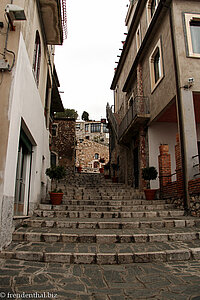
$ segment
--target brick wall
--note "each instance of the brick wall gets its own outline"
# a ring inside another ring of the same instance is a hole
[[[183,177],[181,165],[181,154],[180,147],[179,136],[177,136],[176,141],[175,151],[176,161],[176,180],[174,181],[171,180],[172,177],[170,176],[171,172],[171,160],[170,155],[168,152],[169,150],[168,145],[160,145],[159,166],[160,190],[161,197],[165,199],[171,199],[175,203],[177,207],[183,207]],[[190,207],[192,215],[196,216],[200,216],[200,178],[199,178],[188,181],[188,187],[190,198]]]
[[[56,136],[52,136],[51,143],[51,152],[57,154],[57,158],[58,164],[63,166],[70,170],[74,170],[75,166],[75,119],[63,118],[55,118],[54,123],[52,124],[57,125]]]

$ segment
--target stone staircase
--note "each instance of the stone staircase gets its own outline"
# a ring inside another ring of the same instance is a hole
[[[170,204],[163,200],[146,201],[142,192],[121,184],[115,184],[107,180],[100,174],[76,174],[66,182],[62,182],[60,186],[65,193],[62,205],[58,206],[53,206],[47,202],[39,205],[32,218],[23,221],[22,225],[13,234],[13,240],[9,247],[0,253],[0,258],[52,262],[94,264],[118,264],[140,262],[167,261],[196,260],[200,259],[200,219],[184,215],[184,211],[176,209]]]

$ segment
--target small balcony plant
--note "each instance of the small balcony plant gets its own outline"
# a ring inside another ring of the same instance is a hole
[[[101,163],[105,163],[105,159],[104,158],[100,158],[99,161]]]
[[[82,172],[82,167],[80,163],[79,166],[77,168],[77,172],[80,173]]]
[[[54,190],[53,190],[49,193],[50,195],[50,199],[53,205],[57,205],[61,204],[63,196],[63,192],[60,188],[59,190],[58,187],[59,180],[64,179],[66,176],[66,169],[62,166],[53,166],[51,167],[46,169],[46,175],[49,176],[50,179],[52,179],[52,183],[56,182],[55,183],[56,186]]]
[[[155,199],[155,196],[157,189],[150,189],[150,181],[152,180],[156,180],[158,173],[155,167],[151,166],[152,167],[147,167],[142,169],[142,178],[146,181],[147,185],[147,189],[144,189],[145,195],[147,200],[151,200]]]

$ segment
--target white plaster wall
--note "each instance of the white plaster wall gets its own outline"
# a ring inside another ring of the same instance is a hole
[[[176,132],[177,133],[178,131],[177,124],[175,123],[156,122],[156,123],[151,124],[148,129],[149,152],[149,166],[153,166],[156,167],[156,168],[159,173],[158,155],[159,157],[159,146],[162,144],[168,144],[169,146],[169,153],[171,156],[171,174],[175,173],[176,166],[175,157]],[[159,178],[156,179],[158,180],[155,180],[151,181],[151,188],[159,188]],[[177,179],[173,175],[172,180],[173,180]]]
[[[13,216],[13,206],[15,190],[16,167],[17,165],[18,147],[21,121],[22,118],[34,145],[33,150],[32,171],[31,178],[30,201],[30,206],[32,209],[39,200],[40,202],[41,190],[41,185],[42,171],[44,172],[49,165],[50,161],[48,132],[46,129],[44,114],[44,110],[40,96],[33,76],[31,64],[29,60],[24,41],[22,35],[20,35],[19,49],[16,67],[13,71],[13,83],[9,100],[10,104],[8,116],[10,123],[9,136],[6,160],[4,189],[3,198],[7,201],[3,204],[2,221],[3,228],[2,226],[1,236],[4,241],[5,239],[5,232],[7,236],[6,239],[11,238],[11,223]],[[43,162],[43,155],[45,159]]]

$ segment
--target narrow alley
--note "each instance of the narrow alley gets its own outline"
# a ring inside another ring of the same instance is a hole
[[[200,300],[200,79],[200,0],[111,0],[107,1],[41,0],[0,0],[0,133],[1,140],[0,149],[0,299],[115,300]]]

